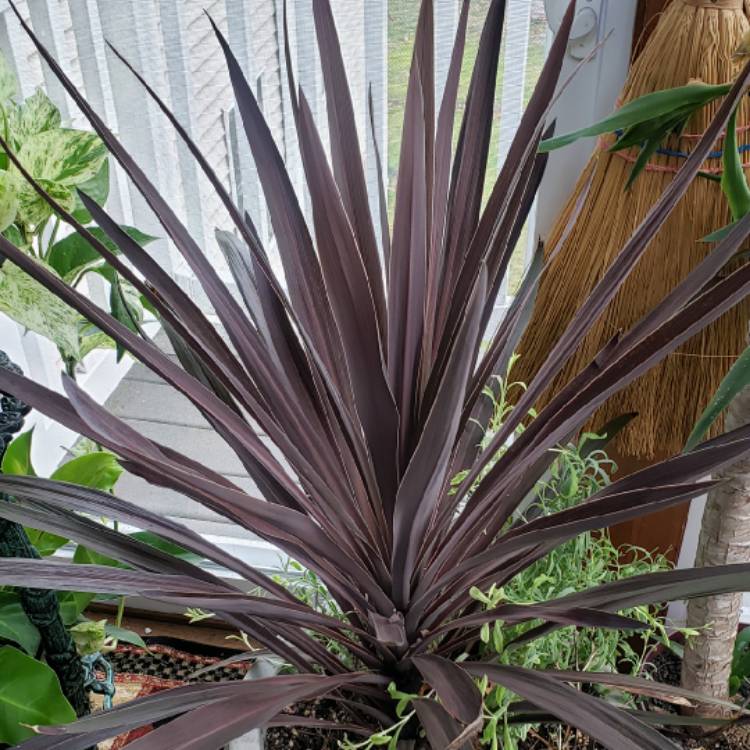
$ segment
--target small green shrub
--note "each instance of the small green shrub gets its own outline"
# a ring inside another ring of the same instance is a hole
[[[620,631],[588,628],[562,627],[521,647],[513,647],[514,641],[538,624],[533,622],[507,627],[500,621],[482,626],[480,655],[483,660],[496,659],[503,664],[528,668],[606,672],[617,671],[634,675],[640,673],[647,643],[654,638],[668,641],[664,623],[648,606],[629,609],[625,614],[646,624],[648,628],[638,640],[644,647],[636,651],[627,634]],[[671,567],[666,557],[634,546],[615,546],[608,530],[580,535],[521,572],[504,587],[492,587],[487,591],[472,589],[471,596],[488,610],[504,604],[536,604],[627,577],[666,570]],[[598,491],[609,484],[618,467],[602,448],[614,435],[588,433],[577,441],[557,449],[558,458],[511,523],[558,512],[585,502]],[[499,685],[486,693],[484,703],[485,719],[484,742],[493,749],[514,750],[529,731],[529,725],[507,724],[508,707],[517,697]],[[514,392],[525,389],[525,384],[511,380],[513,358],[505,378],[496,378],[495,390],[487,389],[484,394],[493,400],[493,415],[485,440],[487,444],[513,408],[509,399]]]

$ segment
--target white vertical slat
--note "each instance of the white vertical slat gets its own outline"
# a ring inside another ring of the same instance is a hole
[[[164,123],[138,82],[108,48],[106,57],[110,80],[114,91],[114,102],[119,128],[118,137],[163,194],[175,195],[173,175],[176,161]],[[155,89],[162,94],[159,77],[164,67],[157,25],[158,11],[150,0],[120,0],[116,2],[99,3],[98,7],[102,31],[106,39],[115,40],[119,49],[127,52],[130,62],[149,78]],[[141,229],[163,238],[164,231],[137,190],[131,184],[130,191],[134,220]],[[184,262],[168,243],[162,241],[152,245],[150,249],[165,268],[174,271],[185,268]]]
[[[264,239],[267,235],[265,213],[256,167],[243,128],[240,116],[236,109],[232,109],[228,116],[230,149],[235,172],[235,189],[238,204],[242,210],[248,212]],[[255,65],[252,38],[253,31],[252,24],[253,16],[246,0],[226,0],[226,8],[227,18],[231,20],[228,26],[228,40],[251,87],[257,81],[259,73]]]
[[[191,103],[192,98],[187,65],[184,22],[182,11],[184,4],[183,0],[159,0],[161,28],[172,111],[191,137],[193,130],[193,115]],[[185,207],[187,227],[195,241],[203,248],[206,243],[206,230],[202,208],[206,187],[205,182],[199,181],[197,165],[188,148],[178,136],[177,151],[182,191]]]
[[[523,114],[524,97],[531,17],[532,0],[508,0],[506,8],[504,64],[502,85],[499,148],[499,157],[501,165],[504,161]]]
[[[30,15],[33,29],[39,39],[58,61],[66,61],[64,35],[65,17],[64,8],[60,0],[28,0]],[[62,85],[46,63],[42,63],[43,74],[46,93],[59,108],[64,122],[70,121],[73,109],[73,102],[66,93]]]
[[[210,20],[227,36],[230,24],[224,0],[181,0],[177,4],[182,27],[182,38],[180,44],[174,43],[176,64],[185,68],[184,84],[189,92],[190,122],[192,136],[213,170],[218,180],[227,185],[232,184],[226,112],[234,106],[234,98],[223,55]],[[205,252],[224,279],[229,279],[229,270],[215,240],[214,228],[230,226],[227,211],[215,191],[210,188],[198,169],[200,197],[205,240]],[[183,186],[190,193],[196,187],[187,183]],[[183,92],[173,92],[171,96],[183,97]],[[164,29],[165,44],[170,37]]]
[[[26,332],[23,327],[4,314],[0,314],[0,348],[30,377],[38,383],[47,387],[56,387],[59,382],[60,357],[54,344],[33,332]]]
[[[368,7],[365,31],[366,97],[368,90],[372,92],[374,130],[370,126],[369,104],[366,102],[365,133],[365,168],[370,207],[376,229],[376,235],[380,244],[380,187],[378,180],[374,136],[382,163],[383,177],[387,180],[388,136],[387,124],[388,110],[388,72],[387,67],[388,45],[387,39],[388,23],[388,0],[371,0]],[[387,191],[387,185],[382,189]]]
[[[434,0],[434,16],[435,26],[434,30],[435,50],[435,78],[436,100],[438,104],[442,99],[442,95],[447,77],[457,26],[460,0]]]
[[[104,50],[104,42],[95,0],[71,0],[70,7],[72,26],[75,37],[84,89],[87,100],[113,131],[118,132],[116,113],[112,95],[112,90]],[[110,193],[107,204],[107,210],[119,220],[129,224],[133,223],[132,208],[126,176],[116,163],[114,159],[110,159]]]
[[[22,99],[32,95],[37,87],[43,83],[43,75],[40,62],[33,44],[22,28],[17,18],[10,8],[5,6],[0,14],[0,48],[4,56],[15,72]],[[26,1],[22,1],[16,4],[25,21],[30,21],[29,10]]]
[[[504,39],[503,74],[502,78],[499,147],[499,166],[504,163],[523,114],[531,17],[532,0],[507,0]],[[501,284],[498,297],[498,304],[504,304],[509,293],[507,273]]]

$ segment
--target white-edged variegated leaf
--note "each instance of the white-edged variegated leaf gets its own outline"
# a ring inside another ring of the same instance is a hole
[[[0,268],[0,310],[27,329],[35,332],[53,341],[65,355],[79,358],[79,342],[78,333],[80,316],[70,307],[11,262],[6,260]]]
[[[34,227],[47,220],[52,214],[51,208],[38,194],[30,184],[23,182],[23,178],[17,175],[15,180],[19,181],[18,206],[17,218],[26,225]],[[75,204],[75,198],[71,189],[55,181],[40,178],[37,183],[66,210],[72,210]]]
[[[0,232],[5,230],[12,224],[16,217],[19,205],[18,188],[18,184],[17,179],[13,173],[8,171],[0,171]]]
[[[61,128],[38,133],[28,138],[24,143],[18,153],[19,160],[33,177],[47,179],[68,187],[80,185],[95,177],[100,170],[107,156],[106,148],[98,136],[92,132]]]
[[[35,93],[9,112],[9,128],[12,136],[19,145],[24,143],[29,137],[44,132],[59,129],[61,125],[61,113],[40,87]]]

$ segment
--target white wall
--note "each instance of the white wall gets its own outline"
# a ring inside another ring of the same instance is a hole
[[[595,30],[580,40],[585,45],[582,51],[567,57],[560,80],[565,81],[579,68],[552,112],[550,117],[556,120],[556,133],[560,134],[573,131],[597,121],[614,110],[618,95],[627,77],[637,4],[637,0],[578,0],[578,12],[594,10],[598,16]],[[595,146],[595,139],[585,139],[550,155],[547,171],[539,193],[537,217],[537,232],[543,237],[549,232],[563,203],[572,191]],[[567,0],[545,0],[549,16],[560,15],[567,4]],[[598,43],[604,44],[591,60],[582,64],[579,56]]]

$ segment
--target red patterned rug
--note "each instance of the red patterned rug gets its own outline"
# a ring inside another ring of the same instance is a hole
[[[206,656],[187,652],[180,649],[163,645],[153,645],[148,650],[123,644],[108,657],[115,670],[116,695],[114,701],[115,705],[121,705],[140,697],[194,682],[215,682],[242,679],[252,665],[251,661],[225,665],[193,677],[194,673],[221,661],[221,656]],[[99,743],[100,750],[120,750],[136,739],[148,733],[154,727],[148,726],[124,734],[107,743]],[[102,701],[101,696],[92,696],[92,707],[94,711],[101,709]]]

